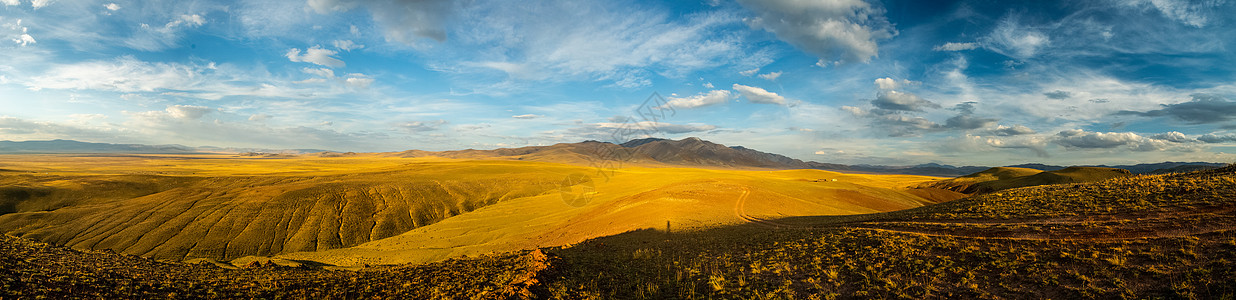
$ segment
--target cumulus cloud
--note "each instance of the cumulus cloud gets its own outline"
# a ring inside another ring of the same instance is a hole
[[[921,98],[911,93],[895,91],[896,90],[887,90],[878,93],[876,98],[870,102],[876,107],[882,109],[896,111],[924,111],[925,108],[940,108],[940,105]]]
[[[181,119],[199,119],[206,114],[213,110],[204,106],[182,105],[173,105],[166,108],[167,115],[174,118]]]
[[[394,1],[372,0],[308,0],[307,4],[316,12],[322,14],[347,11],[359,7],[364,7],[370,14],[375,22],[383,28],[385,36],[389,39],[411,45],[421,38],[428,38],[441,42],[447,39],[444,22],[453,15],[456,8],[454,1],[440,0]]]
[[[313,47],[306,49],[302,55],[301,50],[296,48],[290,49],[286,52],[285,56],[292,62],[306,62],[334,68],[344,67],[346,64],[341,60],[332,56],[338,53],[337,51],[322,48],[321,46],[313,46]]]
[[[1060,100],[1067,99],[1072,97],[1072,93],[1066,91],[1058,90],[1054,90],[1056,91],[1048,92],[1044,93],[1044,94],[1047,98],[1052,99]]]
[[[24,47],[38,42],[28,33],[28,27],[22,25],[22,19],[18,19],[11,23],[5,23],[0,26],[0,37],[5,37],[18,45]],[[0,17],[0,21],[4,21],[2,17]]]
[[[739,94],[748,100],[749,102],[766,104],[785,105],[786,103],[786,99],[776,93],[770,92],[758,87],[747,86],[738,84],[733,84],[733,89],[739,92]]]
[[[951,129],[969,130],[990,127],[996,125],[997,119],[975,117],[968,114],[957,115],[946,120],[945,127]]]
[[[714,90],[708,92],[686,97],[668,97],[667,105],[676,108],[695,108],[723,104],[729,100],[733,99],[734,95],[728,90]]]
[[[1189,138],[1184,134],[1179,132],[1171,131],[1173,132],[1162,133],[1153,135],[1148,138],[1159,140],[1167,141],[1175,143],[1186,143],[1195,142],[1196,140]]]
[[[782,74],[783,73],[779,71],[777,72],[772,72],[765,74],[761,74],[757,76],[761,78],[772,81],[774,81],[779,78]]]
[[[959,51],[972,50],[977,48],[980,46],[976,43],[972,42],[957,43],[953,42],[948,42],[944,44],[937,46],[932,49],[935,51]]]
[[[351,87],[363,89],[369,87],[375,80],[367,75],[358,73],[349,73],[344,81],[346,85]]]
[[[1236,142],[1236,134],[1220,134],[1211,133],[1200,136],[1197,140],[1207,143],[1227,143]]]
[[[743,71],[740,71],[739,74],[745,76],[753,76],[758,73],[759,69],[757,68],[753,69],[751,69]]]
[[[117,11],[122,8],[121,7],[121,6],[115,3],[109,3],[103,6],[110,11]]]
[[[522,115],[516,115],[512,116],[512,118],[519,119],[534,119],[543,117],[544,116],[533,114],[524,114]]]
[[[2,3],[6,5],[7,6],[14,6],[19,5],[21,4],[20,0],[0,0],[0,3]]]
[[[884,17],[884,10],[863,0],[821,1],[774,0],[769,1],[742,0],[738,2],[754,13],[756,17],[745,19],[750,25],[773,33],[780,39],[818,57],[822,66],[831,63],[865,63],[878,56],[878,42],[895,36],[897,32],[893,25]]]
[[[1026,136],[1028,137],[1008,138],[1000,138],[992,137],[982,138],[983,143],[990,147],[1008,149],[1027,149],[1032,151],[1039,157],[1049,157],[1046,147],[1048,143],[1048,139],[1040,136]]]
[[[1107,149],[1126,148],[1133,151],[1163,151],[1167,150],[1186,151],[1196,150],[1194,146],[1186,144],[1190,141],[1179,132],[1173,132],[1146,137],[1132,132],[1090,132],[1076,129],[1062,131],[1057,134],[1054,141],[1058,144],[1064,146],[1068,149]]]
[[[1000,136],[1011,136],[1026,135],[1038,133],[1032,129],[1022,125],[1009,126],[1000,125],[990,132],[995,135]]]
[[[1236,102],[1232,102],[1219,96],[1206,94],[1192,94],[1192,101],[1173,104],[1162,105],[1162,109],[1141,112],[1135,111],[1122,111],[1115,113],[1118,115],[1133,115],[1149,117],[1168,117],[1188,123],[1197,124],[1204,124],[1225,122],[1232,120],[1236,120]]]

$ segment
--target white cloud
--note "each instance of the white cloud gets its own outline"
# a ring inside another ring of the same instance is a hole
[[[976,43],[972,42],[957,43],[953,42],[946,42],[948,43],[934,47],[933,50],[938,51],[959,51],[972,50],[977,48],[980,46]]]
[[[757,68],[753,69],[752,69],[741,71],[739,73],[744,76],[752,76],[758,73],[759,69]]]
[[[734,84],[732,89],[736,90],[745,98],[750,102],[755,103],[785,105],[786,103],[786,99],[776,93],[770,92],[758,87],[747,86],[738,84]]]
[[[198,119],[212,111],[210,108],[204,106],[182,105],[173,105],[166,108],[168,115],[174,118],[183,119]]]
[[[250,121],[258,122],[262,122],[270,119],[273,116],[266,114],[253,114],[247,119]]]
[[[748,23],[773,33],[779,38],[799,48],[820,58],[821,65],[826,62],[846,63],[850,62],[865,63],[878,55],[878,41],[888,39],[896,35],[896,30],[883,16],[884,10],[861,0],[817,1],[777,0],[764,1],[750,0],[739,0],[741,4],[752,11],[757,17],[747,19]]]
[[[1055,142],[1069,149],[1111,149],[1123,147],[1133,151],[1163,151],[1168,150],[1187,151],[1195,148],[1189,147],[1175,147],[1168,143],[1179,143],[1171,140],[1171,134],[1161,136],[1170,139],[1163,139],[1146,137],[1130,132],[1091,132],[1075,129],[1062,131],[1057,134]]]
[[[906,92],[901,92],[894,90],[880,91],[875,99],[870,102],[878,108],[887,110],[902,111],[924,111],[925,108],[940,108],[940,105],[922,98],[914,94]]]
[[[412,121],[403,123],[396,126],[407,131],[415,133],[438,130],[442,126],[450,122],[443,120],[437,120],[435,121]]]
[[[302,68],[302,72],[309,74],[314,75],[325,78],[334,78],[334,74],[333,70],[325,68]]]
[[[19,37],[12,39],[14,42],[24,47],[25,46],[36,43],[37,42],[33,37],[28,34],[21,34]]]
[[[1194,1],[1172,0],[1127,0],[1123,1],[1128,5],[1143,7],[1156,10],[1169,18],[1190,26],[1201,28],[1211,22],[1209,14],[1222,11],[1221,7],[1224,5],[1224,1]]]
[[[163,96],[188,97],[211,100],[232,96],[248,96],[282,98],[315,98],[328,97],[344,93],[346,89],[324,89],[319,86],[305,87],[294,87],[291,82],[265,74],[261,70],[239,69],[230,64],[218,65],[212,62],[189,64],[140,61],[130,56],[123,56],[113,60],[81,62],[48,66],[41,75],[13,80],[34,91],[46,89],[107,91],[125,93],[157,93]],[[362,81],[368,77],[361,75],[348,75]],[[345,80],[334,81],[339,87],[348,84]]]
[[[22,1],[18,0],[0,0],[0,3],[2,3],[8,6],[13,6],[20,5]]]
[[[758,75],[760,78],[772,81],[774,81],[779,78],[782,74],[782,73],[783,72],[780,71],[776,72],[772,72],[765,74]]]
[[[1007,17],[1002,19],[995,29],[987,36],[983,40],[988,48],[998,53],[1011,57],[1019,59],[1025,59],[1033,57],[1039,53],[1041,49],[1050,45],[1050,40],[1048,36],[1032,28],[1026,27],[1018,23],[1018,19],[1014,17]]]
[[[52,0],[31,0],[31,6],[36,9],[48,6],[49,5],[54,1]]]
[[[331,56],[337,54],[337,51],[322,48],[321,46],[314,46],[305,50],[303,55],[301,54],[301,50],[296,48],[289,49],[285,55],[291,62],[306,62],[334,68],[343,67],[347,65],[341,60]]]
[[[18,19],[11,23],[5,23],[0,26],[0,37],[4,37],[21,46],[24,47],[38,42],[28,33],[28,27],[22,25],[23,19]],[[0,21],[3,21],[3,17],[0,17]]]
[[[148,92],[170,88],[185,88],[192,80],[192,76],[203,72],[208,68],[198,65],[185,65],[173,63],[150,63],[138,60],[132,57],[126,56],[110,62],[104,61],[97,61],[66,65],[55,66],[43,75],[35,77],[25,84],[33,90],[48,89],[82,89],[105,90],[123,92],[136,92],[141,91]]]
[[[512,118],[519,119],[534,119],[543,117],[544,116],[533,114],[524,114],[522,115],[516,115],[512,116]]]
[[[459,47],[481,47],[483,53],[502,53],[498,55],[484,55],[462,65],[504,71],[514,79],[570,81],[590,80],[608,82],[617,87],[638,87],[651,85],[651,76],[677,77],[699,70],[730,64],[747,68],[749,62],[767,62],[763,56],[748,54],[740,37],[729,34],[717,34],[738,21],[735,16],[721,12],[689,15],[681,18],[668,12],[656,9],[632,10],[620,3],[607,1],[576,1],[570,2],[539,2],[533,5],[515,2],[501,2],[483,6],[470,6],[463,13],[461,28],[469,28],[457,38]]]
[[[1037,132],[1032,129],[1022,125],[1008,126],[1000,125],[992,131],[992,135],[993,134],[1000,136],[1012,136],[1033,134]]]
[[[121,6],[115,3],[109,3],[103,6],[105,7],[105,8],[111,11],[117,11],[121,9]]]
[[[198,14],[191,14],[193,15],[184,14],[166,24],[165,27],[169,29],[183,26],[192,28],[193,27],[199,27],[207,23],[204,17]]]
[[[345,79],[345,83],[349,86],[357,88],[368,88],[375,80],[371,78],[366,75],[357,73],[348,74],[348,78]]]
[[[364,45],[358,44],[350,40],[336,40],[331,43],[334,47],[342,51],[349,51],[357,49],[364,48]]]
[[[703,132],[712,130],[718,127],[714,125],[704,124],[678,124],[663,122],[641,121],[637,122],[624,123],[610,122],[595,123],[593,129],[601,129],[603,134],[608,134],[616,129],[629,128],[642,128],[670,134],[677,134],[695,132]]]
[[[899,89],[905,86],[907,86],[919,84],[919,82],[912,81],[903,79],[899,81],[891,78],[886,77],[884,78],[879,78],[874,81],[877,86],[880,90],[892,90]]]
[[[695,108],[720,104],[723,104],[729,100],[733,99],[734,95],[728,90],[713,90],[706,93],[703,93],[687,97],[667,97],[668,105],[675,108]]]
[[[711,89],[716,87],[710,82],[704,82],[706,83],[702,84],[703,87]]]

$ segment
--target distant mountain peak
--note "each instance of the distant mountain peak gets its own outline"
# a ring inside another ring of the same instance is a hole
[[[641,139],[636,139],[620,144],[620,145],[624,147],[631,148],[637,147],[642,145],[654,142],[663,141],[668,141],[667,139],[657,138],[643,138]]]

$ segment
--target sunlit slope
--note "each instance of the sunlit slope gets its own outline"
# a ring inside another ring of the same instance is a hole
[[[488,205],[511,199],[557,192],[558,182],[564,175],[587,169],[555,164],[519,162],[418,162],[404,159],[398,167],[382,167],[383,163],[367,164],[363,161],[352,161],[359,170],[324,172],[308,163],[291,160],[282,163],[289,169],[308,169],[299,173],[287,170],[269,175],[230,176],[68,175],[19,173],[0,175],[0,186],[4,186],[3,200],[15,213],[0,215],[0,231],[15,235],[83,249],[110,249],[117,252],[166,259],[204,258],[225,259],[293,251],[314,251],[351,246],[395,235]],[[222,160],[218,167],[233,165],[241,172],[251,173],[252,161]],[[168,164],[201,164],[167,159]],[[215,165],[200,171],[212,172]]]
[[[284,254],[279,258],[318,261],[338,265],[385,264],[432,261],[451,257],[577,243],[587,239],[647,228],[676,231],[690,231],[748,222],[750,218],[769,218],[816,215],[841,215],[889,211],[916,207],[942,200],[954,200],[959,194],[954,193],[942,199],[926,199],[906,191],[905,187],[919,184],[935,178],[919,176],[853,175],[816,170],[760,171],[711,170],[687,168],[627,168],[614,171],[607,181],[603,176],[594,176],[595,192],[589,202],[581,207],[566,205],[560,194],[549,194],[506,201],[389,238],[366,243],[355,247],[325,251]]]
[[[1052,184],[1092,182],[1121,177],[1130,176],[1130,172],[1122,169],[1098,167],[1071,167],[1054,171],[1043,171],[1032,169],[1008,167],[996,167],[977,173],[923,185],[925,187],[944,189],[969,194],[990,192],[1014,188]]]

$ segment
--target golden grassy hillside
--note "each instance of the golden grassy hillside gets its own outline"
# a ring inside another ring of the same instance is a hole
[[[274,256],[321,261],[339,265],[436,261],[451,257],[576,243],[591,238],[645,228],[664,228],[667,220],[675,230],[741,223],[744,216],[772,217],[866,213],[904,209],[956,198],[957,194],[922,194],[905,187],[929,181],[931,177],[850,175],[821,171],[751,171],[629,167],[601,176],[595,168],[542,162],[457,160],[437,158],[393,158],[369,153],[288,157],[206,155],[40,156],[1,156],[0,207],[11,213],[0,215],[0,232],[79,249],[97,249],[171,260],[206,258],[224,261],[251,256]],[[560,183],[572,175],[594,174],[594,189],[581,207],[566,204]],[[734,207],[741,195],[747,204],[740,215]]]
[[[1071,167],[1054,171],[1043,171],[1025,168],[1003,167],[996,167],[984,171],[947,180],[925,184],[921,187],[944,189],[968,194],[985,193],[1014,188],[1054,184],[1091,182],[1126,176],[1130,176],[1130,172],[1122,169],[1097,167]]]
[[[1226,299],[1236,296],[1236,196],[1236,166],[1223,169],[1187,174],[1121,177],[1093,183],[1065,184],[1014,189],[896,212],[842,216],[810,216],[775,218],[744,217],[741,224],[680,231],[642,229],[559,247],[448,260],[433,263],[370,267],[354,271],[278,267],[260,263],[232,271],[207,264],[158,263],[148,259],[90,251],[76,251],[11,237],[0,238],[0,297],[71,297],[138,298],[165,297],[355,298],[588,299],[731,299],[1010,298],[1047,299],[1115,298]]]
[[[740,171],[685,168],[632,168],[618,169],[607,182],[602,178],[596,178],[594,195],[588,204],[578,208],[564,205],[560,194],[546,194],[502,202],[392,237],[347,248],[316,252],[285,253],[277,257],[285,259],[317,261],[337,265],[388,264],[424,262],[459,256],[578,243],[591,238],[650,228],[664,229],[669,221],[670,231],[695,230],[745,222],[747,218],[776,218],[792,216],[857,214],[905,209],[960,197],[955,193],[938,195],[930,200],[911,193],[904,187],[927,181],[931,177],[887,175],[851,175],[814,170],[768,171]]]

